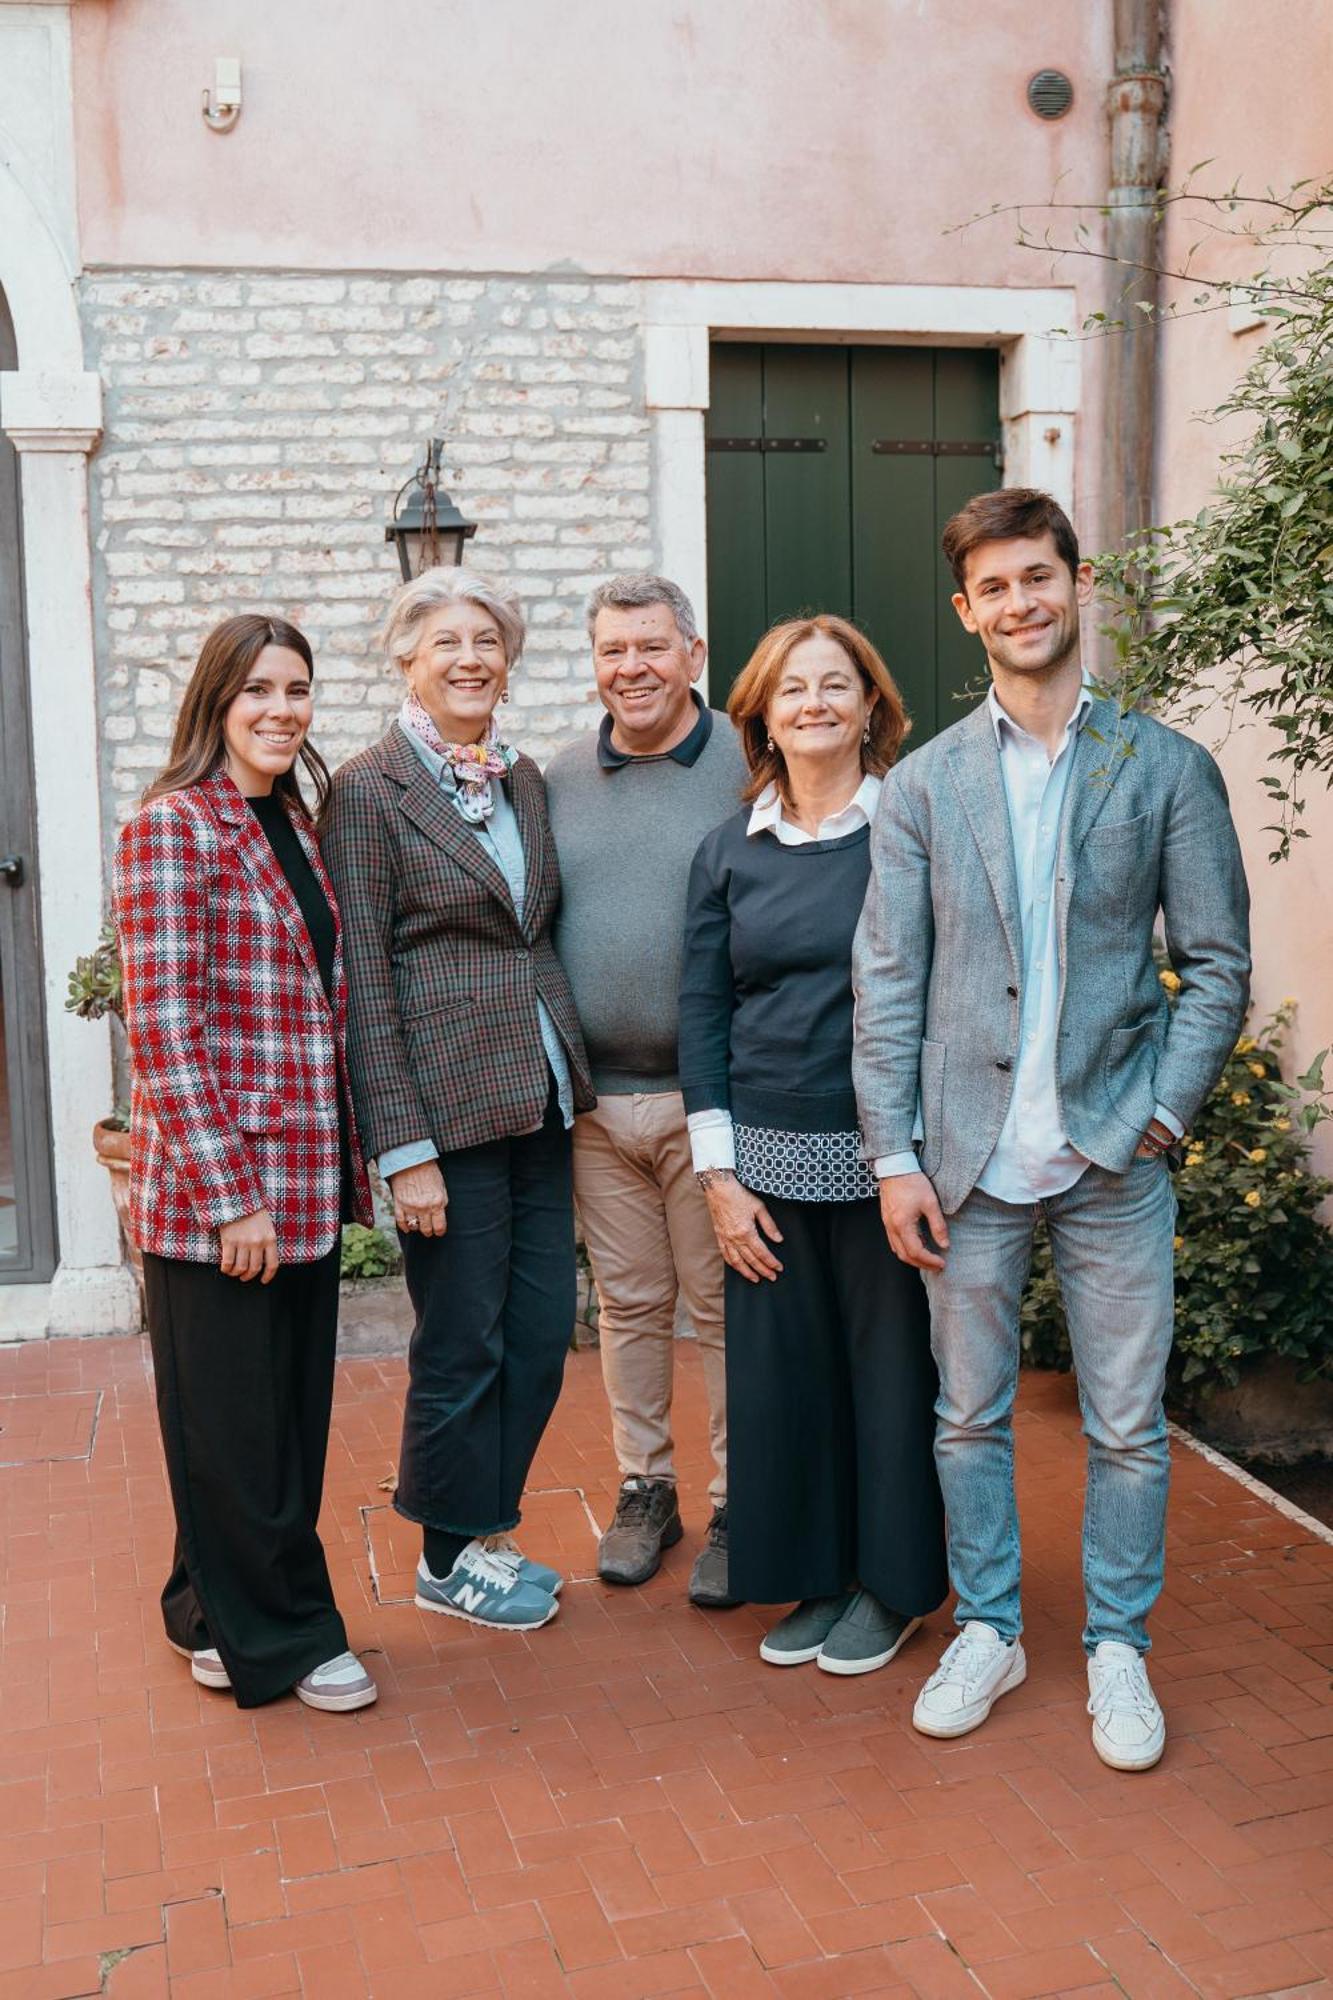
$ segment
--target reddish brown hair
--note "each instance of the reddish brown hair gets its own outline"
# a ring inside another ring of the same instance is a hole
[[[1048,532],[1053,536],[1058,555],[1075,575],[1080,561],[1077,537],[1067,514],[1051,496],[1035,488],[1008,488],[975,496],[946,523],[941,540],[942,551],[952,570],[958,590],[966,594],[966,566],[969,555],[984,543],[1018,539],[1038,539]]]
[[[765,716],[793,648],[816,635],[830,638],[842,648],[866,687],[878,696],[868,718],[869,738],[861,747],[862,769],[869,774],[881,777],[892,765],[911,726],[896,685],[879,653],[867,638],[847,620],[829,613],[780,622],[765,634],[735,682],[727,701],[727,712],[739,733],[751,775],[742,793],[743,800],[752,800],[774,781],[785,792],[785,764],[780,752],[772,745]]]
[[[312,649],[305,635],[291,623],[276,616],[248,613],[225,619],[207,635],[181,704],[167,764],[143,795],[145,801],[197,784],[217,771],[225,756],[223,724],[226,711],[250,677],[259,656],[269,644],[289,650],[300,656],[313,680],[314,668]],[[331,786],[327,765],[306,738],[297,758],[310,775],[315,795],[313,813],[302,795],[294,768],[274,779],[273,792],[307,818],[318,818]]]

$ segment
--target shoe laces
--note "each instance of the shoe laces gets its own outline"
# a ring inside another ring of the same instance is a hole
[[[1131,1711],[1146,1723],[1155,1722],[1158,1706],[1151,1690],[1142,1656],[1136,1655],[1131,1659],[1119,1659],[1112,1662],[1096,1662],[1096,1684],[1089,1696],[1087,1711],[1100,1725],[1112,1711]]]
[[[707,1532],[708,1541],[716,1548],[726,1551],[728,1543],[728,1517],[726,1504],[714,1510]]]
[[[927,1683],[929,1689],[951,1682],[961,1682],[968,1692],[977,1687],[993,1663],[995,1656],[995,1646],[991,1639],[977,1631],[963,1630],[948,1647],[936,1671]]]
[[[478,1542],[464,1550],[458,1558],[455,1567],[464,1569],[474,1576],[507,1594],[514,1589],[518,1581],[517,1571],[510,1564],[488,1550],[484,1542]]]
[[[616,1527],[636,1527],[646,1521],[651,1511],[654,1488],[652,1482],[631,1483],[627,1481],[622,1485],[617,1501],[614,1523]]]
[[[518,1545],[507,1532],[503,1531],[479,1538],[481,1550],[489,1557],[517,1574],[524,1559]]]

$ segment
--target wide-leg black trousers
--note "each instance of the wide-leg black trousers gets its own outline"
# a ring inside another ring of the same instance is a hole
[[[144,1283],[159,1419],[177,1529],[175,1563],[161,1598],[167,1637],[189,1650],[212,1646],[222,1655],[239,1706],[256,1706],[287,1691],[308,1672],[348,1646],[317,1530],[332,1405],[340,1259],[337,1245],[315,1263],[281,1266],[269,1286],[224,1275],[217,1266],[144,1255]]]
[[[941,1603],[947,1588],[943,1512],[933,1454],[936,1384],[925,1292],[917,1272],[899,1262],[888,1246],[876,1201],[802,1202],[763,1197],[784,1238],[774,1249],[784,1268],[778,1279],[752,1284],[728,1266],[725,1285],[729,1460],[729,1584],[736,1597],[763,1604],[834,1595],[858,1584],[902,1615],[921,1615]]]

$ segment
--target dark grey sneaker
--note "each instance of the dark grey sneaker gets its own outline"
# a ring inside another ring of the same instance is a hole
[[[728,1586],[728,1547],[727,1510],[725,1504],[715,1510],[709,1524],[705,1541],[693,1565],[688,1591],[689,1601],[697,1607],[719,1609],[736,1607],[741,1601],[730,1594]]]
[[[921,1625],[920,1617],[905,1617],[880,1603],[869,1591],[858,1591],[843,1615],[832,1628],[819,1651],[817,1665],[825,1672],[842,1675],[857,1675],[873,1671],[887,1664]]]
[[[761,1658],[770,1664],[781,1666],[794,1666],[817,1658],[825,1641],[853,1600],[854,1593],[848,1592],[836,1596],[803,1600],[766,1635],[759,1648]]]
[[[674,1485],[672,1481],[631,1476],[621,1483],[614,1520],[599,1541],[598,1575],[607,1582],[622,1585],[640,1585],[657,1572],[663,1551],[679,1542],[684,1533]]]

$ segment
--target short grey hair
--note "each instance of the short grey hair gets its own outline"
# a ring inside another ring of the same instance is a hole
[[[628,572],[611,576],[596,586],[587,598],[586,613],[588,637],[593,639],[597,615],[602,608],[635,609],[662,603],[671,611],[683,640],[689,645],[700,636],[697,622],[691,601],[681,587],[664,576],[649,572]]]
[[[421,626],[431,611],[458,603],[474,604],[489,614],[500,630],[507,668],[514,669],[522,653],[527,627],[518,593],[508,584],[491,580],[465,567],[434,566],[401,586],[392,597],[380,634],[380,644],[389,666],[399,668],[416,652]]]

